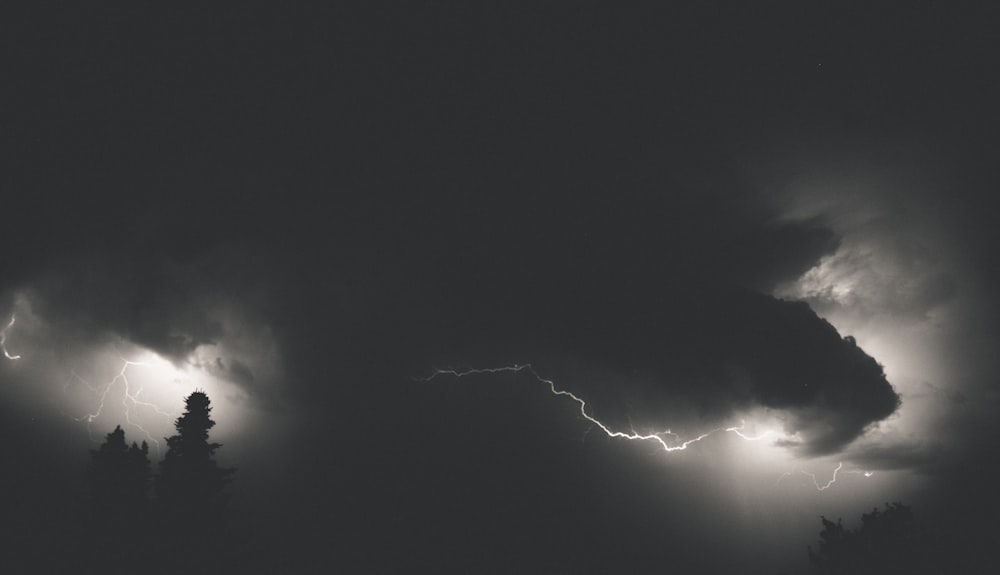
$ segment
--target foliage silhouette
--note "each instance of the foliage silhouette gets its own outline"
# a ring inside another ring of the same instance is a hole
[[[869,513],[862,514],[860,528],[846,529],[840,519],[835,522],[821,516],[823,527],[816,551],[809,547],[808,552],[810,560],[820,574],[867,574],[904,573],[914,574],[947,572],[962,559],[957,547],[949,542],[941,533],[936,533],[922,527],[916,522],[911,508],[899,502],[886,503],[883,510],[874,509]]]
[[[236,469],[221,468],[213,458],[221,444],[209,441],[209,433],[216,423],[211,418],[211,402],[204,392],[197,391],[185,398],[186,410],[175,422],[176,434],[166,439],[168,449],[159,465],[159,473],[153,478],[146,443],[128,445],[120,425],[108,434],[104,443],[97,449],[90,451],[89,485],[91,495],[82,514],[78,533],[79,557],[85,557],[88,565],[101,565],[103,572],[132,573],[136,566],[154,556],[159,560],[146,568],[153,573],[216,572],[232,567],[230,551],[234,541],[225,528],[228,501],[224,491]],[[148,497],[152,485],[155,498]]]
[[[220,468],[214,458],[215,451],[222,445],[208,441],[209,432],[215,423],[210,416],[211,409],[209,397],[204,392],[196,391],[186,398],[186,411],[175,421],[176,435],[166,438],[168,449],[160,466],[160,471],[155,480],[156,495],[159,503],[175,515],[182,514],[192,521],[215,523],[223,519],[227,500],[223,491],[235,472],[234,468]]]
[[[236,469],[219,467],[214,458],[215,452],[222,444],[209,442],[209,433],[215,424],[211,417],[211,402],[205,392],[195,391],[185,399],[186,410],[175,422],[176,434],[166,439],[167,449],[154,481],[157,548],[160,556],[156,569],[163,573],[224,572],[233,569],[231,551],[234,543],[227,527],[228,498],[224,491]]]
[[[90,450],[92,460],[90,469],[91,491],[94,498],[99,504],[112,507],[135,507],[145,502],[151,479],[150,462],[148,458],[148,445],[144,440],[141,447],[134,442],[128,447],[125,438],[125,434],[120,425],[107,435],[105,442],[96,450]]]
[[[116,426],[97,450],[90,450],[89,487],[91,497],[86,509],[85,522],[81,527],[82,542],[87,542],[87,547],[83,555],[89,562],[101,565],[106,573],[125,573],[134,570],[134,563],[148,554],[153,544],[149,528],[151,524],[151,506],[147,497],[151,480],[151,473],[147,442],[128,445],[121,426]]]

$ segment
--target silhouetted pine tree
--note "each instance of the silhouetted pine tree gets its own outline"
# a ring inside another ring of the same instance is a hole
[[[148,446],[145,441],[139,446],[134,442],[128,447],[124,432],[119,425],[108,434],[104,443],[96,450],[90,450],[92,459],[90,470],[91,492],[97,504],[106,509],[142,511],[151,477],[150,463],[148,457]]]
[[[204,392],[196,391],[186,398],[186,410],[175,422],[177,434],[166,439],[168,448],[155,481],[155,490],[161,509],[176,529],[218,528],[225,518],[226,497],[223,491],[236,469],[220,468],[214,458],[215,451],[221,444],[208,442],[209,430],[216,424],[210,417],[211,408],[208,396]]]
[[[85,559],[89,563],[101,563],[103,571],[110,574],[132,572],[136,561],[145,556],[152,543],[150,529],[150,503],[147,498],[151,477],[147,443],[127,445],[124,431],[118,426],[108,434],[105,441],[97,450],[90,450],[91,460],[89,482],[91,496],[87,512],[80,519],[82,554],[77,560]]]

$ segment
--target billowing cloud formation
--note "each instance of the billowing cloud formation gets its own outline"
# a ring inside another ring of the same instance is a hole
[[[573,342],[564,349],[580,366],[563,370],[557,360],[551,369],[564,372],[563,385],[588,397],[601,417],[622,428],[637,425],[658,429],[685,424],[690,431],[711,424],[731,423],[743,413],[764,410],[785,424],[783,444],[804,455],[833,454],[861,435],[868,427],[893,413],[901,402],[879,364],[848,337],[843,337],[827,322],[819,317],[804,303],[786,301],[744,291],[714,290],[678,296],[670,305],[655,312],[635,313],[612,318],[576,320],[574,329],[561,340]]]
[[[86,244],[67,250],[65,257],[35,261],[36,273],[16,278],[4,287],[4,312],[21,313],[34,322],[15,334],[27,347],[26,356],[52,356],[66,374],[82,354],[109,353],[111,362],[129,358],[125,350],[136,348],[149,350],[180,367],[189,366],[236,386],[241,397],[258,406],[276,407],[281,360],[274,332],[274,283],[265,278],[278,270],[266,251],[244,242],[214,244],[184,257],[170,257],[146,245],[122,244],[97,253]],[[54,385],[35,373],[36,385]]]
[[[521,182],[509,174],[453,174],[470,190],[482,185],[489,192],[471,199],[442,185],[443,158],[430,158],[421,186],[436,192],[420,195],[344,194],[336,211],[306,210],[297,201],[253,200],[235,217],[220,200],[208,205],[181,234],[154,216],[121,228],[110,226],[58,255],[43,245],[12,287],[30,291],[37,312],[67,339],[119,336],[179,362],[206,345],[216,345],[215,355],[197,356],[195,364],[236,385],[262,405],[278,405],[284,393],[324,400],[333,388],[351,386],[375,396],[378,386],[362,384],[380,369],[397,379],[415,376],[432,365],[502,361],[546,363],[556,357],[573,357],[608,374],[641,374],[630,383],[578,384],[623,424],[642,410],[654,426],[699,416],[716,422],[750,408],[778,410],[801,453],[834,453],[895,409],[898,399],[875,361],[804,306],[752,293],[798,277],[842,245],[839,236],[817,218],[784,219],[752,196],[731,193],[749,187],[710,146],[690,142],[660,152],[670,159],[671,169],[612,158],[602,165],[579,164],[579,173],[562,174],[557,165],[540,167],[533,182]],[[629,173],[629,193],[601,194],[608,173]],[[548,187],[581,189],[580,196],[546,191]],[[361,188],[395,185],[375,179]],[[575,162],[582,150],[560,151]],[[280,225],[280,233],[266,232],[268,224]]]
[[[295,85],[265,100],[291,132],[278,139],[247,118],[261,117],[259,108],[242,106],[261,91],[248,77],[205,74],[236,108],[178,130],[173,100],[201,107],[202,97],[177,92],[184,84],[152,78],[142,94],[157,94],[157,101],[123,110],[122,126],[149,126],[138,133],[115,134],[108,152],[79,137],[67,138],[58,124],[42,126],[55,149],[39,155],[14,185],[21,187],[11,234],[35,239],[5,281],[35,294],[39,312],[69,338],[119,335],[177,361],[205,345],[247,341],[241,353],[198,359],[255,397],[296,392],[319,404],[346,386],[391,412],[385,381],[403,381],[434,365],[475,362],[490,356],[519,362],[578,356],[612,374],[645,369],[669,400],[713,419],[753,405],[785,410],[805,452],[828,452],[842,445],[895,406],[876,368],[807,310],[726,290],[735,286],[768,293],[777,282],[794,280],[840,246],[840,236],[818,218],[782,219],[746,180],[741,167],[690,112],[704,98],[680,99],[672,81],[626,92],[648,98],[647,113],[622,101],[612,112],[593,85],[618,86],[619,65],[609,62],[543,98],[552,77],[529,58],[489,71],[474,83],[445,81],[459,91],[424,102],[409,89],[391,90],[393,105],[376,105],[382,96],[323,101],[324,115],[286,118],[301,107],[300,95],[323,93],[324,86]],[[262,332],[272,338],[288,371],[267,377],[246,357]],[[386,67],[361,65],[318,81],[327,87],[384,85]],[[516,77],[536,87],[489,114],[467,115],[485,95],[507,94]],[[103,130],[83,97],[77,106],[81,134]],[[43,204],[44,191],[77,191],[56,211]],[[202,138],[203,130],[231,130],[246,137]],[[175,67],[175,58],[155,47],[150,60]],[[464,50],[446,54],[465,75]],[[264,66],[252,68],[263,77],[283,77]],[[161,147],[185,152],[164,162]],[[564,106],[564,88],[575,104]]]
[[[996,433],[985,431],[994,419],[996,353],[995,262],[992,252],[994,228],[986,227],[980,215],[985,213],[976,185],[964,176],[937,171],[947,151],[933,146],[920,150],[903,141],[892,141],[890,146],[869,146],[862,155],[856,150],[832,150],[824,156],[822,169],[814,160],[797,164],[784,155],[775,170],[784,174],[785,183],[775,188],[774,204],[784,206],[784,217],[791,221],[818,220],[826,223],[842,239],[837,250],[820,258],[810,270],[775,291],[781,296],[803,300],[841,331],[855,336],[859,344],[882,363],[904,407],[862,440],[852,445],[843,458],[866,469],[914,471],[936,477],[967,474]]]
[[[851,337],[842,338],[830,324],[820,318],[805,304],[758,298],[758,303],[749,306],[738,327],[729,332],[738,362],[745,365],[752,388],[763,405],[790,411],[793,415],[791,427],[803,436],[803,448],[810,453],[830,453],[842,447],[860,435],[867,426],[890,415],[899,406],[899,398],[885,377],[882,367],[859,347]]]

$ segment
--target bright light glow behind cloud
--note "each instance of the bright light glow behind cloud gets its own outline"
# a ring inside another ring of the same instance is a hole
[[[652,429],[639,429],[634,425],[627,429],[617,429],[594,415],[586,400],[540,374],[529,364],[515,364],[501,367],[459,370],[439,369],[417,381],[430,383],[438,379],[488,378],[504,374],[524,374],[526,379],[543,385],[553,395],[576,407],[575,412],[594,431],[616,441],[644,446],[650,450],[650,457],[665,454],[664,460],[681,460],[725,482],[730,480],[738,493],[753,484],[758,490],[774,481],[775,487],[784,478],[796,475],[785,484],[792,488],[808,487],[822,493],[838,482],[838,473],[845,469],[843,462],[828,458],[800,462],[786,446],[798,438],[781,430],[790,426],[789,419],[779,410],[756,408],[744,410],[738,424],[707,427],[689,434],[680,434],[668,428]],[[821,481],[817,474],[803,468],[804,463],[814,467],[828,467],[830,476]],[[853,468],[846,472],[859,477],[871,477],[867,470]]]
[[[842,239],[839,249],[822,260],[796,280],[775,290],[777,296],[805,301],[843,334],[853,336],[861,347],[879,362],[902,400],[900,409],[850,446],[844,456],[849,462],[853,455],[883,469],[916,469],[950,441],[949,430],[939,425],[962,407],[957,403],[968,389],[962,378],[956,352],[969,343],[961,315],[975,295],[960,252],[949,239],[946,223],[932,205],[938,191],[921,188],[922,183],[888,177],[840,176],[825,181],[799,181],[782,201],[788,218],[817,217],[829,223]]]
[[[148,441],[156,451],[162,448],[162,439],[174,433],[173,422],[184,410],[184,399],[195,390],[205,391],[213,401],[213,418],[217,424],[212,436],[224,438],[238,434],[250,413],[223,399],[233,393],[232,384],[188,363],[174,364],[150,350],[130,345],[95,348],[87,364],[70,370],[55,401],[61,411],[86,426],[92,440],[98,441],[117,425],[122,425],[131,441]]]
[[[50,407],[69,420],[77,422],[92,441],[99,442],[119,424],[125,430],[128,441],[147,441],[154,452],[164,449],[164,438],[174,434],[174,420],[184,412],[184,398],[197,389],[206,392],[211,400],[216,425],[212,432],[213,439],[222,442],[242,434],[260,409],[246,400],[250,392],[235,379],[231,370],[219,366],[241,365],[248,374],[254,369],[270,374],[276,368],[262,364],[274,359],[273,349],[257,354],[238,338],[234,344],[207,344],[199,346],[187,357],[171,361],[152,350],[119,337],[103,334],[89,339],[60,328],[58,323],[35,314],[30,297],[19,295],[15,301],[16,324],[8,326],[5,335],[8,342],[17,342],[20,359],[5,364],[3,398],[9,401],[27,402],[37,408]]]

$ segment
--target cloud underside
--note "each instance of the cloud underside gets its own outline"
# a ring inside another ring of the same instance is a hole
[[[623,419],[687,405],[699,417],[718,420],[755,406],[780,411],[795,450],[812,455],[836,452],[897,408],[899,401],[878,363],[804,304],[780,300],[732,285],[760,288],[796,277],[839,244],[836,236],[814,221],[775,224],[763,216],[719,218],[718,203],[698,201],[664,225],[652,226],[658,215],[646,215],[636,230],[615,222],[613,235],[590,223],[565,224],[558,230],[584,243],[571,244],[544,228],[544,213],[522,221],[538,235],[501,241],[489,236],[502,222],[493,218],[477,231],[459,227],[453,243],[418,236],[406,255],[375,271],[345,267],[309,267],[274,245],[260,246],[244,241],[210,245],[181,257],[153,251],[136,266],[136,248],[124,247],[49,268],[27,280],[37,313],[63,338],[123,337],[179,362],[201,345],[222,342],[238,333],[276,327],[280,354],[296,364],[310,361],[295,355],[320,343],[336,353],[324,367],[329,374],[373,356],[414,368],[435,363],[434,351],[451,350],[446,356],[463,364],[479,360],[462,349],[520,350],[502,360],[545,362],[549,351],[579,356],[609,373],[640,373],[642,377],[602,384],[574,380],[567,385],[589,395],[597,408]],[[211,360],[213,369],[253,397],[277,397],[239,356]],[[329,245],[316,252],[334,262],[345,255]],[[311,381],[316,373],[284,374],[284,380]],[[294,382],[285,392],[315,393]],[[718,231],[703,237],[710,221],[719,224]],[[600,217],[592,205],[583,213],[591,219]],[[656,246],[655,258],[640,246]],[[379,243],[365,249],[379,253]],[[442,259],[439,248],[453,256]]]
[[[574,351],[590,365],[599,365],[605,376],[589,378],[577,373],[564,384],[589,397],[601,416],[625,428],[639,422],[651,428],[668,428],[680,405],[703,420],[731,423],[738,414],[765,408],[784,423],[785,438],[778,443],[803,455],[814,456],[836,453],[864,433],[869,427],[893,413],[901,403],[898,395],[887,380],[881,365],[848,337],[842,337],[831,324],[816,315],[806,304],[738,290],[711,290],[682,295],[658,312],[598,319],[599,314],[585,314],[571,337]]]
[[[580,173],[565,175],[554,163],[529,183],[477,163],[483,172],[447,171],[454,158],[430,159],[419,194],[392,194],[403,182],[365,181],[358,193],[338,196],[339,208],[329,212],[267,196],[243,206],[238,219],[221,199],[207,204],[181,236],[171,232],[170,217],[98,229],[77,246],[42,238],[31,263],[8,276],[7,293],[24,288],[33,294],[36,311],[64,339],[120,336],[177,361],[200,346],[267,329],[290,372],[281,374],[285,392],[316,398],[315,380],[359,381],[387,365],[409,371],[393,375],[410,378],[433,366],[501,361],[542,363],[558,354],[576,356],[610,373],[642,373],[641,383],[605,387],[581,381],[579,390],[591,393],[598,408],[607,396],[651,412],[661,405],[691,405],[699,417],[720,418],[750,406],[781,410],[803,453],[833,453],[896,409],[899,400],[875,361],[804,305],[755,294],[796,279],[840,247],[841,239],[819,218],[790,220],[752,194],[734,193],[749,187],[712,147],[688,141],[660,152],[663,157],[610,161],[605,166],[579,163]],[[248,357],[238,355],[210,365],[253,397],[274,393]],[[610,174],[630,174],[624,181],[609,181]],[[450,173],[460,184],[436,179]]]

